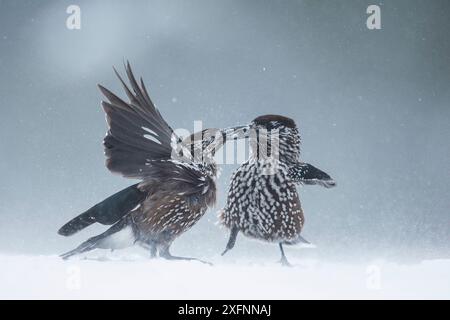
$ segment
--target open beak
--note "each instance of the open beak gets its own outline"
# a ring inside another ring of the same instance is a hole
[[[223,133],[227,141],[228,140],[233,140],[249,138],[250,136],[250,128],[249,124],[244,126],[239,126],[226,128],[222,130]]]

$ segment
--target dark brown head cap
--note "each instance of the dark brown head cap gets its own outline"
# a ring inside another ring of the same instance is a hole
[[[253,121],[254,124],[257,125],[269,128],[278,126],[275,124],[286,126],[284,127],[291,128],[296,128],[296,125],[293,119],[279,115],[265,115],[255,118]]]

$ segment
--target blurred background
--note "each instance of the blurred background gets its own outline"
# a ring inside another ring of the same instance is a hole
[[[381,258],[403,261],[450,257],[450,89],[450,4],[449,0],[343,1],[219,0],[103,1],[24,1],[0,1],[0,253],[55,254],[71,249],[90,236],[105,229],[101,226],[91,228],[70,238],[59,237],[56,232],[63,223],[108,196],[134,182],[112,174],[105,169],[102,142],[106,129],[97,82],[125,96],[112,70],[113,65],[122,70],[123,59],[130,59],[137,76],[143,76],[153,100],[172,127],[193,130],[194,120],[202,120],[205,127],[220,127],[246,123],[261,114],[276,113],[295,118],[302,135],[302,158],[328,172],[338,183],[338,187],[330,190],[312,186],[299,187],[306,220],[304,236],[316,245],[316,249],[289,250],[289,256],[340,260]],[[173,252],[180,255],[211,257],[219,254],[226,244],[227,232],[217,225],[217,211],[223,206],[229,179],[236,165],[224,165],[219,182],[220,191],[218,204],[193,228],[174,243]],[[278,248],[240,237],[229,261],[247,256],[260,256],[270,261],[278,259]],[[71,3],[81,7],[81,30],[66,29],[67,8]],[[382,30],[368,30],[366,8],[372,4],[380,5]]]

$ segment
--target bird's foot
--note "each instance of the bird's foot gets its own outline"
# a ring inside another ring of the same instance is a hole
[[[213,266],[214,264],[208,261],[203,260],[199,259],[193,259],[191,260],[197,261],[210,266]]]
[[[289,263],[289,262],[286,257],[282,257],[278,262],[279,263],[284,267],[293,267],[293,265]]]
[[[195,261],[212,266],[214,265],[210,262],[199,259],[198,258],[186,257],[173,256],[169,254],[164,254],[159,256],[161,257],[168,260],[178,260],[191,261]]]

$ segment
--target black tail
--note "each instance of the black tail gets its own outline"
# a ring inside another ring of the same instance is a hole
[[[75,255],[90,251],[96,248],[98,242],[101,238],[101,236],[100,235],[91,238],[84,242],[76,248],[70,251],[60,255],[60,257],[64,259],[65,260]]]
[[[297,163],[289,168],[289,177],[295,182],[304,184],[309,185],[320,185],[327,188],[331,188],[336,186],[336,182],[325,172],[319,169],[308,163]]]
[[[97,222],[106,225],[110,225],[118,221],[129,212],[135,208],[138,204],[144,200],[146,193],[141,191],[137,188],[138,184],[136,184],[122,190],[106,199],[73,219],[60,228],[58,232],[61,235],[66,236],[70,236],[92,224]]]
[[[63,259],[67,259],[72,256],[76,255],[96,249],[115,249],[124,248],[133,245],[137,239],[136,234],[132,225],[131,219],[132,218],[128,216],[120,220],[107,230],[101,234],[90,238],[84,242],[75,249],[60,255]],[[127,234],[118,237],[117,239],[113,239],[115,235],[123,232]]]

